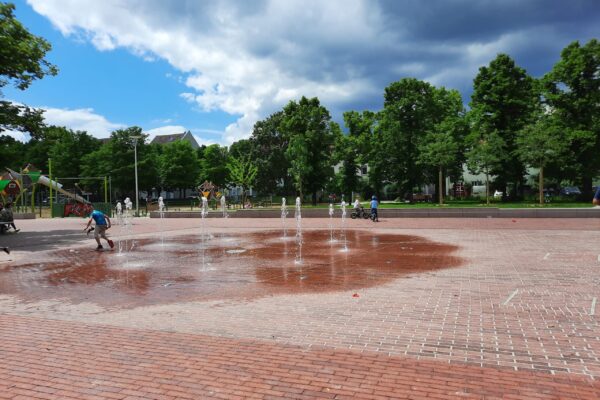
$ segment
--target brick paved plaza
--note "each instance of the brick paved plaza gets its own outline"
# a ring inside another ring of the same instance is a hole
[[[324,244],[329,236],[329,219],[304,218],[304,234],[315,239],[303,245],[304,263],[295,265],[295,240],[269,248],[282,231],[280,219],[210,219],[205,220],[209,249],[200,251],[200,219],[136,219],[130,231],[115,225],[108,234],[133,248],[127,255],[114,251],[94,252],[95,242],[82,232],[84,219],[18,221],[21,232],[0,237],[14,251],[0,258],[0,399],[127,399],[278,398],[384,399],[389,398],[438,399],[452,398],[563,399],[600,399],[600,329],[597,324],[600,275],[600,219],[436,219],[382,218],[380,223],[347,220],[348,253]],[[288,236],[294,236],[294,220],[288,219]],[[338,218],[334,235],[341,240]],[[283,262],[275,255],[290,254]]]

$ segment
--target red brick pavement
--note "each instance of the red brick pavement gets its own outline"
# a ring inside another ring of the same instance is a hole
[[[600,382],[584,377],[468,366],[340,350],[295,347],[250,340],[238,340],[198,335],[130,329],[17,316],[0,315],[0,399],[193,399],[212,398],[235,399],[247,398],[346,399],[377,399],[400,398],[415,399],[494,398],[517,399],[600,399]]]

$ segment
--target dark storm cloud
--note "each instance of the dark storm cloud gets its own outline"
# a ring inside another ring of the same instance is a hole
[[[255,1],[233,0],[209,1],[187,0],[117,0],[101,2],[79,0],[66,9],[62,0],[28,0],[66,34],[79,29],[85,31],[100,50],[129,47],[137,54],[154,54],[167,60],[184,75],[186,84],[193,93],[185,93],[185,98],[196,103],[205,111],[219,110],[242,117],[230,128],[231,137],[248,134],[254,122],[278,110],[289,101],[303,96],[318,96],[339,122],[345,110],[378,110],[382,107],[384,90],[391,83],[407,77],[425,80],[434,85],[459,90],[466,105],[472,91],[472,83],[480,67],[487,65],[500,53],[508,54],[534,77],[540,77],[551,70],[560,57],[560,51],[575,39],[584,44],[600,35],[600,0],[444,0],[267,0]]]
[[[584,27],[598,23],[600,14],[600,3],[595,0],[575,0],[571,1],[557,0],[499,0],[495,1],[483,0],[473,1],[461,0],[405,1],[381,0],[380,4],[387,18],[387,24],[391,28],[398,23],[403,25],[411,38],[421,41],[443,41],[447,40],[465,42],[476,40],[486,41],[508,32],[540,26],[549,26],[577,30],[579,26]]]

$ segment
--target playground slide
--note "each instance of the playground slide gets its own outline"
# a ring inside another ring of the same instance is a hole
[[[62,188],[62,184],[52,180],[45,176],[41,175],[37,182],[45,186],[50,187],[54,190],[61,193],[66,196],[84,204],[89,204],[89,201],[80,196],[76,194],[71,193],[63,189]],[[7,169],[13,177],[15,179],[21,179],[21,174],[14,171],[9,168]]]

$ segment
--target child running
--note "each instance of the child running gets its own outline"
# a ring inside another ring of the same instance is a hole
[[[102,212],[98,210],[93,210],[91,214],[90,213],[90,218],[84,230],[87,231],[93,221],[95,222],[94,233],[94,237],[98,245],[96,249],[99,251],[103,249],[100,238],[104,238],[107,242],[110,247],[111,248],[115,247],[113,241],[107,238],[106,234],[106,230],[111,227],[111,222],[109,217]]]

